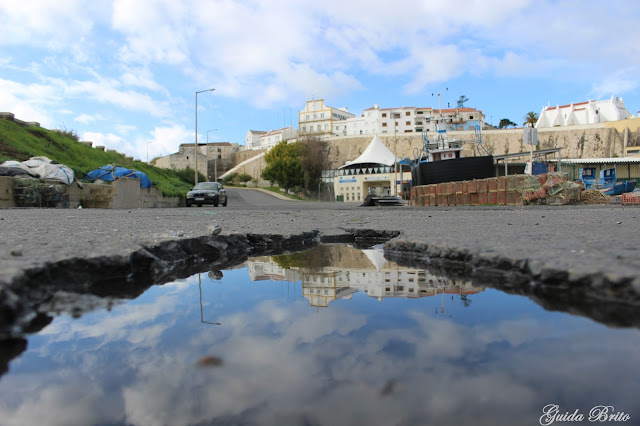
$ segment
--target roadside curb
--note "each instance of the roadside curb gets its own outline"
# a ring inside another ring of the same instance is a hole
[[[233,187],[228,187],[228,189],[232,189],[251,190],[255,190],[271,195],[276,198],[283,200],[290,201],[300,201],[302,200],[298,200],[292,199],[283,195],[275,193],[271,191],[260,188],[237,187],[235,187],[235,186]]]

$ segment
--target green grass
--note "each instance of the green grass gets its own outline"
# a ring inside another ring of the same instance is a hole
[[[68,136],[70,132],[64,134],[38,127],[22,127],[11,121],[0,119],[0,162],[11,160],[23,161],[35,156],[45,156],[69,167],[74,171],[77,179],[81,180],[85,178],[88,172],[104,165],[113,164],[140,171],[145,173],[156,187],[166,196],[179,196],[184,197],[192,185],[179,177],[177,173],[171,170],[161,169],[140,161],[135,161],[125,158],[122,154],[102,151],[80,143]]]

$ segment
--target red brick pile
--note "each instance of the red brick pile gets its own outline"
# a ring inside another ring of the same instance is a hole
[[[564,173],[550,173],[535,176],[523,175],[515,175],[467,181],[443,183],[411,187],[411,206],[460,206],[493,205],[549,204],[553,205],[574,203],[580,201],[580,193],[584,187],[580,184],[570,181]]]

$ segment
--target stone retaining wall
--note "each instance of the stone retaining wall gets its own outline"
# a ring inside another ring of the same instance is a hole
[[[0,176],[0,208],[26,207],[76,208],[80,206],[87,208],[122,209],[177,207],[183,205],[183,200],[179,197],[164,197],[158,188],[140,188],[139,180],[131,178],[121,178],[110,184],[79,183],[74,181],[70,186],[54,181],[40,181],[36,179],[28,179]]]
[[[579,202],[582,185],[568,180],[565,173],[549,173],[535,176],[525,175],[514,175],[458,182],[453,182],[416,186],[411,188],[410,199],[412,206],[461,206],[538,204],[561,205]]]

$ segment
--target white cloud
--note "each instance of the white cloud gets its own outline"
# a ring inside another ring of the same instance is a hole
[[[155,81],[151,71],[145,68],[129,68],[121,75],[121,80],[123,84],[150,90],[155,92],[159,92],[167,97],[169,94],[167,90]]]
[[[149,148],[150,158],[170,154],[178,151],[179,145],[183,143],[193,143],[195,138],[194,130],[185,128],[183,125],[179,124],[171,124],[173,125],[157,127],[151,131]],[[202,134],[198,136],[202,139]]]
[[[640,78],[636,77],[638,76],[637,68],[635,71],[631,69],[627,69],[625,70],[620,70],[610,75],[604,77],[604,79],[594,84],[592,90],[593,95],[597,98],[607,98],[611,96],[619,96],[620,94],[635,91],[640,85]]]
[[[97,14],[103,8],[98,5],[93,5],[81,0],[62,0],[53,2],[48,0],[34,0],[18,2],[2,0],[0,4],[0,26],[4,35],[0,40],[0,45],[16,45],[25,44],[64,50],[67,44],[82,37],[90,32]]]
[[[75,117],[74,120],[77,122],[84,124],[88,124],[96,121],[97,120],[104,120],[104,118],[100,114],[94,115],[85,114],[81,114],[81,115]]]
[[[68,84],[64,84],[64,95],[79,98],[87,98],[128,110],[144,112],[156,117],[162,117],[169,115],[169,107],[167,102],[155,100],[151,96],[131,90],[124,90],[120,89],[121,83],[114,79],[97,76],[94,80],[74,81]]]

